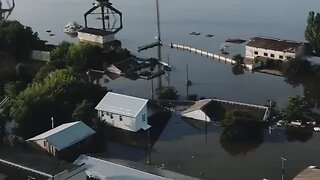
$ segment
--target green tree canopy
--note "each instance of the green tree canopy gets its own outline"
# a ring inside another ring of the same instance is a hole
[[[52,72],[44,79],[40,81],[34,82],[31,84],[14,99],[12,101],[10,111],[10,116],[14,119],[17,124],[16,133],[24,137],[29,137],[43,132],[50,129],[50,120],[53,115],[56,125],[72,121],[72,115],[77,104],[81,103],[85,99],[95,104],[99,102],[105,93],[99,86],[87,83],[80,77],[76,75],[72,69],[60,69]]]
[[[251,113],[241,110],[234,110],[227,114],[226,118],[221,122],[222,132],[220,137],[222,141],[246,141],[259,140],[263,139],[263,127],[261,122],[254,117]]]
[[[75,120],[80,120],[86,123],[86,124],[91,126],[93,123],[92,119],[95,117],[96,113],[95,109],[95,105],[86,100],[83,100],[79,105],[78,103],[75,109],[72,114],[72,118]]]
[[[55,48],[52,52],[50,56],[51,61],[51,65],[53,65],[57,67],[57,68],[61,68],[70,67],[77,71],[82,71],[86,69],[87,68],[95,68],[100,66],[101,67],[102,66],[103,52],[101,48],[97,46],[92,45],[88,43],[84,43],[72,44],[68,42],[63,42]]]
[[[17,21],[1,21],[0,24],[0,50],[5,51],[7,51],[14,55],[19,59],[21,58],[33,48],[40,47],[38,46],[44,45],[44,43],[40,41],[39,42],[38,34],[33,32],[31,28],[29,27],[24,26],[20,23]]]
[[[308,13],[310,14],[309,15],[307,21],[307,26],[305,32],[305,36],[306,40],[310,43],[313,48],[314,51],[319,55],[320,55],[320,13],[318,13],[314,14],[316,13],[312,11]]]
[[[158,99],[163,100],[177,100],[179,96],[177,90],[173,87],[162,87],[158,89],[157,88],[156,92],[158,96]]]
[[[310,109],[310,105],[306,98],[303,96],[296,95],[298,96],[293,96],[289,97],[289,101],[287,106],[286,107],[285,112],[285,116],[287,121],[290,122],[294,120],[302,118],[304,113],[309,111]]]

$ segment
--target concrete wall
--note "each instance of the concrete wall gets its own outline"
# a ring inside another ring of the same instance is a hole
[[[296,55],[296,53],[285,52],[279,51],[270,50],[259,48],[252,47],[248,46],[246,46],[246,58],[253,59],[256,57],[261,57],[278,60],[286,61],[291,58],[295,58],[297,55],[301,55],[303,52],[302,48],[301,50],[300,48]],[[275,55],[273,56],[275,57],[271,57],[271,54]],[[267,53],[267,56],[264,55],[264,53]],[[280,56],[284,56],[283,57],[281,60]],[[258,52],[258,54],[255,54],[255,52]]]
[[[43,61],[49,61],[50,59],[50,52],[48,51],[32,50],[31,53],[31,59]]]
[[[209,117],[202,111],[201,110],[197,110],[195,111],[190,112],[186,113],[183,113],[182,116],[184,117],[191,118],[197,120],[210,122],[211,121]]]
[[[102,44],[107,43],[114,41],[115,41],[115,38],[113,34],[112,34],[105,36],[100,36],[92,34],[80,32],[78,32],[78,37],[80,40],[81,41],[86,41],[96,43]]]

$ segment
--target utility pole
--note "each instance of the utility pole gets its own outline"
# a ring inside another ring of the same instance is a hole
[[[160,17],[159,4],[159,0],[156,0],[156,4],[157,18],[157,29],[158,33],[157,34],[158,44],[159,42],[157,49],[158,47],[158,61],[161,61],[162,60],[161,49],[162,43],[161,38],[160,23]],[[161,76],[158,79],[158,88],[162,87]],[[162,67],[158,66],[158,70],[160,73],[161,68]]]
[[[54,127],[54,119],[55,118],[51,117],[51,124],[52,130]]]
[[[168,72],[168,86],[170,87],[171,82],[170,69]],[[170,63],[169,52],[167,55],[167,62],[169,67],[170,67]]]
[[[186,93],[188,99],[189,93],[189,81],[188,68],[188,63],[186,66]]]
[[[283,157],[281,157],[281,165],[282,171],[281,180],[284,180],[284,172],[285,174],[284,165],[284,161],[285,161],[287,160]]]
[[[154,91],[153,78],[151,80],[151,92],[152,100],[154,100]]]

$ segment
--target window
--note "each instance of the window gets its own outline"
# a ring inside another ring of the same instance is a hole
[[[122,116],[119,116],[119,120],[122,121],[123,121],[123,120]]]
[[[264,56],[268,56],[268,53],[264,53]]]
[[[279,55],[279,59],[283,59],[283,56],[281,55]]]
[[[44,141],[44,147],[47,147],[47,143],[48,142]]]
[[[258,55],[258,51],[254,51],[254,54],[257,55]]]
[[[107,111],[106,115],[109,116],[110,115]]]
[[[113,119],[113,114],[110,114],[110,119]]]
[[[274,58],[276,56],[274,54],[270,54],[270,56]]]
[[[142,117],[142,122],[145,122],[146,120],[145,114],[143,114]]]

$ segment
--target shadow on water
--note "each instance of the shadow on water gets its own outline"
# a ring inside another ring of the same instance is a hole
[[[141,130],[137,132],[132,132],[108,126],[106,126],[104,130],[103,136],[105,147],[101,153],[100,151],[100,156],[107,157],[132,160],[133,161],[139,161],[141,160],[150,154],[153,146],[158,139],[165,127],[167,123],[170,118],[171,114],[170,112],[162,112],[155,115],[149,118],[149,123],[152,127],[147,131]]]
[[[313,135],[313,133],[312,128],[301,128],[289,127],[285,129],[285,133],[287,141],[291,142],[296,141],[302,142],[306,142],[311,139],[312,139]]]

